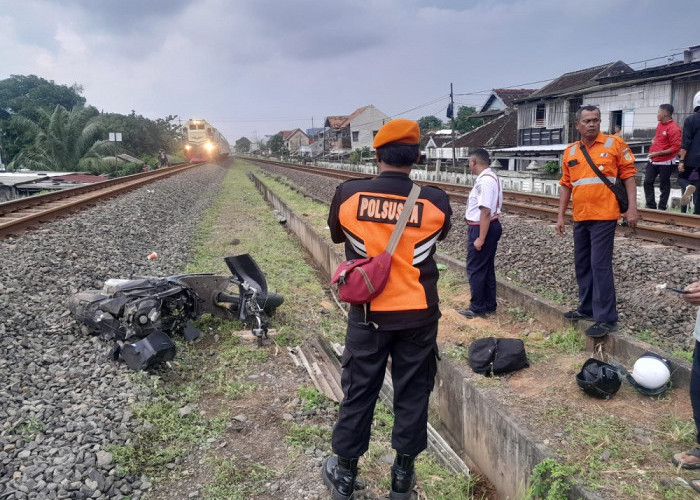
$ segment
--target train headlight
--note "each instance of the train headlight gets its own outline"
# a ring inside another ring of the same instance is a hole
[[[185,147],[185,150],[189,151],[192,148],[191,145],[187,144]]]
[[[210,152],[214,149],[214,147],[212,143],[208,142],[205,145],[205,149]]]

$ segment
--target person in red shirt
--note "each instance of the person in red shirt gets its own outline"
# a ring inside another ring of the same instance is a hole
[[[672,116],[674,109],[671,104],[661,104],[657,113],[658,122],[655,135],[649,151],[644,182],[644,190],[647,208],[657,209],[655,198],[654,184],[657,176],[660,176],[660,194],[658,206],[658,210],[666,210],[671,188],[670,178],[674,168],[674,161],[681,147],[681,130],[677,123],[673,120]]]

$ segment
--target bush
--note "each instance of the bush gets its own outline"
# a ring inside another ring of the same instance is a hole
[[[547,173],[554,174],[559,173],[560,167],[559,162],[555,161],[548,161],[542,166],[542,170]]]

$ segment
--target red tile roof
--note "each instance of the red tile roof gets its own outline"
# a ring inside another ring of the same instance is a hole
[[[455,143],[455,147],[472,147],[493,148],[512,147],[517,145],[517,113],[511,112],[488,122],[481,126],[473,130],[468,132],[456,139]]]

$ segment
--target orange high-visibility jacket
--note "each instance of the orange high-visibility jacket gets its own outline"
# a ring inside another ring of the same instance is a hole
[[[574,221],[599,220],[617,220],[621,215],[617,201],[614,194],[592,170],[581,150],[582,143],[578,141],[567,146],[562,160],[562,176],[560,180],[560,185],[569,187],[572,191],[573,217]],[[595,165],[611,182],[615,183],[617,178],[623,180],[634,176],[637,171],[634,165],[635,158],[624,140],[616,136],[599,133],[593,145],[587,149],[590,156]]]
[[[421,192],[393,256],[390,276],[384,291],[370,302],[370,312],[402,313],[389,318],[390,322],[398,318],[410,324],[410,318],[419,319],[421,312],[433,307],[437,310],[438,298],[437,289],[438,271],[433,256],[437,241],[445,238],[450,228],[451,209],[447,195],[438,188],[423,186]],[[347,181],[338,186],[332,202],[328,222],[332,239],[336,243],[345,242],[346,259],[362,258],[375,256],[384,251],[413,183],[406,174],[395,172],[385,172],[373,179],[363,179]],[[377,315],[373,314],[372,321],[376,321]]]

